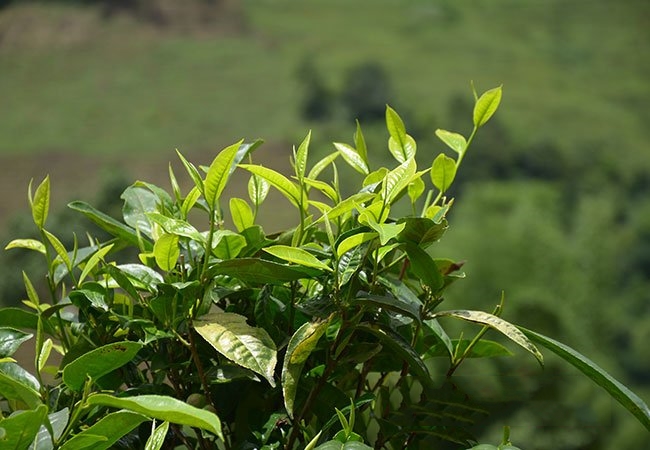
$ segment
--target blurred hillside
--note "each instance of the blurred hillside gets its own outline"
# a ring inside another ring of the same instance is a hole
[[[176,164],[175,147],[197,163],[208,163],[219,149],[242,138],[267,140],[255,156],[271,166],[285,165],[292,147],[312,128],[314,153],[331,152],[331,141],[350,141],[356,116],[360,118],[375,164],[388,157],[381,117],[385,102],[399,110],[420,151],[435,155],[445,148],[432,134],[438,127],[466,133],[471,129],[471,79],[480,91],[503,83],[504,99],[497,115],[480,134],[462,166],[449,235],[433,252],[466,261],[467,279],[453,288],[447,305],[490,309],[505,289],[507,318],[548,333],[578,348],[650,400],[650,208],[650,109],[650,1],[552,0],[409,0],[185,0],[62,0],[56,1],[0,0],[0,190],[0,221],[7,229],[3,242],[29,234],[26,193],[28,179],[51,175],[57,215],[50,226],[71,230],[86,223],[63,210],[64,202],[80,198],[119,215],[119,191],[135,178],[166,184],[168,160]],[[586,449],[643,448],[648,434],[612,401],[551,360],[542,377],[536,367],[522,369],[520,358],[495,364],[492,391],[513,394],[482,431],[494,441],[505,423],[526,449]],[[14,249],[1,255],[0,303],[13,304],[23,295],[19,267],[34,271],[37,263]]]

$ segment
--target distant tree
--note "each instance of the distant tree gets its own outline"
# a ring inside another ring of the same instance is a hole
[[[392,89],[389,75],[381,64],[371,61],[350,68],[345,77],[344,84],[345,87],[341,93],[341,103],[350,118],[354,119],[358,119],[363,122],[367,122],[383,120],[385,112],[385,106],[392,94]]]

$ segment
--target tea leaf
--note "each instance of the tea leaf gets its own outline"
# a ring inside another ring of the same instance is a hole
[[[32,212],[33,221],[39,229],[44,229],[48,215],[50,203],[50,184],[49,175],[47,175],[35,191],[33,198],[31,192],[31,181],[29,188],[29,200]]]
[[[326,264],[322,262],[310,253],[300,248],[282,245],[276,245],[274,246],[266,247],[262,249],[266,252],[280,259],[307,267],[311,267],[328,271],[332,271],[332,269]]]
[[[5,250],[16,248],[22,248],[36,251],[43,254],[46,254],[46,250],[45,245],[41,242],[37,240],[33,239],[14,239],[6,245]]]
[[[134,412],[123,410],[111,413],[102,418],[90,427],[83,430],[65,442],[60,448],[60,450],[76,450],[80,449],[107,450],[111,448],[123,436],[129,433],[143,422],[148,420],[147,416]]]
[[[446,192],[454,181],[457,169],[455,160],[441,153],[435,159],[432,166],[431,177],[434,186],[442,192]]]
[[[355,170],[363,175],[367,175],[369,171],[367,163],[361,155],[353,148],[347,144],[343,143],[334,142],[333,144],[337,150],[341,155],[346,162]]]
[[[465,137],[457,133],[451,132],[441,129],[437,129],[435,132],[436,136],[446,144],[450,148],[460,155],[464,155],[467,145]]]
[[[165,233],[159,237],[154,246],[154,255],[157,265],[164,271],[170,271],[175,267],[179,257],[180,257],[179,236],[174,234],[169,234]]]
[[[306,206],[306,200],[301,207],[301,192],[297,185],[281,174],[271,169],[262,166],[245,164],[240,164],[241,167],[258,176],[264,179],[278,190],[295,206],[299,208]]]
[[[473,116],[474,125],[478,128],[485,124],[492,116],[496,111],[500,103],[502,96],[502,87],[500,86],[487,91],[480,96],[476,102],[474,107]]]
[[[0,420],[0,429],[3,429],[4,435],[1,441],[3,450],[24,450],[33,442],[47,414],[47,407],[44,405],[40,405],[29,411],[24,411]]]
[[[232,197],[229,202],[229,206],[232,219],[236,229],[240,232],[254,225],[254,215],[249,205],[244,199]]]
[[[235,158],[238,150],[243,141],[242,140],[222,150],[215,158],[210,166],[204,182],[204,196],[210,208],[214,210],[222,192],[225,188],[231,173],[231,170],[236,164]]]

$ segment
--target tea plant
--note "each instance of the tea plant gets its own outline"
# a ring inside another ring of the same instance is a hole
[[[139,180],[123,192],[123,222],[79,201],[68,204],[113,236],[103,243],[90,235],[67,248],[47,228],[51,181],[46,177],[35,190],[29,185],[29,204],[41,239],[14,239],[6,249],[22,248],[41,253],[47,262],[46,292],[37,291],[30,275],[23,272],[27,309],[0,309],[0,441],[3,449],[213,448],[224,449],[407,449],[430,448],[432,440],[447,440],[464,447],[474,444],[470,424],[483,413],[453,386],[453,375],[466,358],[510,355],[508,348],[484,337],[489,330],[499,332],[543,363],[537,344],[552,350],[602,386],[650,429],[650,414],[644,402],[578,352],[554,340],[503,320],[503,298],[492,312],[443,307],[446,288],[463,278],[462,264],[436,255],[435,244],[444,236],[453,199],[446,195],[476,133],[496,112],[503,91],[497,88],[476,96],[470,137],[439,129],[435,133],[453,152],[454,158],[442,153],[433,158],[417,147],[397,112],[387,106],[388,149],[396,162],[395,167],[371,168],[362,128],[357,124],[353,145],[334,142],[334,151],[312,165],[309,161],[310,133],[293,152],[291,177],[252,162],[252,155],[261,142],[238,142],[219,152],[209,166],[198,166],[178,155],[194,187],[183,193],[170,165],[171,192]],[[297,225],[281,233],[267,234],[256,219],[271,187],[283,195]],[[341,160],[360,175],[356,193],[343,197],[337,165]],[[248,175],[248,198],[225,198],[224,192],[231,177]],[[11,357],[29,339],[34,341],[34,372],[29,372]],[[457,319],[479,328],[451,339],[442,324]],[[399,202],[407,205],[412,215],[395,214]],[[431,360],[448,361],[441,372]]]

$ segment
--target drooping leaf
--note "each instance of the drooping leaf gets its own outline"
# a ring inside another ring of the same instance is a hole
[[[475,103],[473,114],[473,119],[475,127],[481,127],[489,120],[496,111],[500,103],[502,96],[502,87],[500,86],[489,90],[482,94]]]
[[[479,341],[474,343],[469,353],[464,357],[469,358],[490,358],[502,356],[511,356],[512,352],[499,343],[491,340],[482,339]],[[445,357],[449,356],[448,350],[444,344],[440,342],[429,348],[423,358],[445,356]],[[467,339],[461,340],[453,340],[452,343],[455,349],[455,353],[458,355],[464,354],[471,341]]]
[[[36,251],[45,255],[46,251],[45,245],[41,242],[37,240],[33,239],[14,239],[5,246],[5,250],[17,248],[22,248]]]
[[[26,333],[17,329],[9,327],[0,327],[0,359],[14,354],[22,343],[32,338],[34,334]]]
[[[329,323],[327,320],[320,322],[308,322],[302,325],[292,336],[288,344],[283,365],[281,380],[285,407],[289,416],[293,418],[294,408],[294,402],[298,384],[305,362],[326,330]]]
[[[283,175],[276,171],[262,166],[246,164],[240,164],[241,167],[258,176],[264,179],[283,194],[293,205],[299,208],[305,208],[307,201],[303,201],[301,192],[298,186]]]
[[[467,321],[486,325],[500,332],[514,342],[534,355],[541,365],[543,362],[543,357],[537,348],[525,334],[514,325],[496,316],[483,311],[463,310],[451,310],[449,311],[442,311],[435,314],[434,317],[438,317],[449,316],[461,319]]]
[[[179,257],[180,257],[179,236],[174,234],[163,233],[154,244],[154,255],[157,265],[164,271],[170,271],[175,267]]]
[[[76,391],[80,390],[83,386],[89,376],[95,380],[107,374],[133,360],[137,353],[144,346],[139,342],[123,341],[102,346],[83,355],[66,365],[63,370],[63,382],[70,388]]]
[[[34,440],[47,414],[47,407],[44,405],[40,405],[32,410],[22,411],[7,418],[0,420],[0,429],[4,430],[4,437],[0,443],[2,450],[25,450]]]
[[[441,129],[437,129],[435,132],[436,136],[442,141],[450,148],[460,155],[462,156],[465,152],[467,145],[465,137],[457,133],[456,133]]]
[[[304,178],[303,182],[309,186],[317,189],[331,200],[336,203],[338,202],[338,195],[335,189],[327,183],[319,180],[315,180],[308,178]]]
[[[270,187],[270,185],[268,181],[258,175],[252,174],[249,179],[248,186],[248,191],[249,197],[253,203],[253,204],[258,206],[262,204],[268,194]]]
[[[210,208],[214,210],[221,195],[226,186],[231,173],[231,169],[236,165],[235,159],[238,150],[243,141],[242,140],[234,144],[223,149],[215,158],[210,166],[204,182],[204,196]]]
[[[149,417],[169,422],[199,428],[211,432],[223,440],[220,421],[217,415],[209,411],[197,408],[175,398],[161,395],[141,395],[130,397],[117,397],[107,394],[91,394],[86,401],[88,405],[99,405],[129,410]]]
[[[60,448],[60,450],[108,450],[123,436],[129,433],[143,422],[149,420],[146,415],[135,412],[121,410],[107,415],[88,428],[83,430],[66,441]],[[94,402],[95,398],[91,395],[88,400],[93,402],[92,404],[103,404]],[[110,397],[105,394],[97,394],[97,396],[103,396]],[[110,404],[104,406],[115,406]]]
[[[134,229],[97,210],[91,206],[84,202],[78,201],[68,203],[68,207],[83,214],[93,222],[113,236],[120,238],[127,244],[133,246],[138,246],[140,241],[136,232]],[[144,239],[145,250],[152,250],[153,244],[149,241]]]
[[[599,386],[606,390],[611,396],[633,414],[642,425],[650,431],[650,409],[644,401],[591,360],[572,348],[562,343],[534,331],[519,327],[519,328],[529,339],[551,351],[575,367]]]
[[[264,251],[280,259],[303,266],[329,271],[333,271],[328,265],[322,262],[310,253],[300,248],[283,245],[276,245],[263,248]]]
[[[115,244],[110,244],[104,247],[103,247],[98,250],[91,256],[83,269],[81,274],[78,279],[78,283],[81,284],[86,277],[99,263],[104,257],[104,256],[110,252],[114,245]]]
[[[275,387],[274,371],[277,360],[277,352],[275,344],[264,328],[252,327],[246,323],[246,317],[233,313],[217,312],[205,315],[194,322],[194,328],[202,337],[220,353],[240,366],[247,368],[264,377],[271,385]]]
[[[49,175],[47,175],[36,189],[33,197],[32,198],[31,185],[31,181],[30,183],[28,192],[30,205],[31,207],[33,220],[39,229],[44,229],[48,215],[50,203],[50,184]]]
[[[420,314],[420,304],[407,301],[403,298],[402,299],[386,295],[379,295],[360,292],[353,300],[354,303],[366,306],[371,306],[377,309],[384,309],[391,310],[412,318],[417,321],[421,321]]]
[[[436,319],[429,319],[425,321],[425,325],[428,329],[428,330],[434,334],[440,343],[442,343],[447,353],[447,356],[451,357],[454,352],[454,346],[452,341],[448,335]]]
[[[348,164],[348,165],[361,174],[366,175],[369,173],[369,169],[367,163],[361,155],[354,148],[347,144],[335,142],[333,144],[337,150]]]
[[[435,159],[432,165],[431,174],[431,179],[435,187],[443,193],[447,191],[454,181],[457,169],[455,160],[441,153]]]
[[[254,225],[254,215],[252,210],[248,203],[243,199],[235,197],[232,197],[229,202],[230,211],[233,223],[238,231],[240,232]]]

